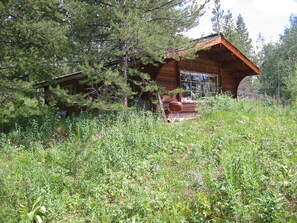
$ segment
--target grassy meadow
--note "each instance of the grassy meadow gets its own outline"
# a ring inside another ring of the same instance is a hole
[[[196,119],[166,124],[157,116],[148,112],[128,111],[116,114],[92,116],[85,115],[63,119],[50,114],[41,118],[30,119],[27,123],[13,123],[10,133],[0,134],[0,222],[132,222],[297,222],[297,107],[280,107],[273,101],[250,101],[242,100],[236,101],[224,96],[207,99],[207,106],[201,106],[197,108],[199,115]]]

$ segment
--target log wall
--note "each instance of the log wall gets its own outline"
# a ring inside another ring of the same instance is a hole
[[[211,74],[214,74],[218,76],[218,93],[220,88],[224,92],[230,92],[235,98],[237,94],[237,90],[239,83],[237,77],[233,75],[229,72],[220,69],[220,63],[215,61],[210,60],[201,56],[194,60],[174,61],[173,60],[163,65],[156,76],[156,83],[163,87],[167,90],[174,90],[180,86],[179,79],[179,72],[182,70],[199,72]]]
[[[234,96],[232,97],[237,97],[237,91],[239,82],[236,77],[229,72],[221,69],[220,62],[215,61],[199,55],[196,59],[192,60],[186,60],[175,62],[177,61],[172,60],[165,64],[159,69],[157,74],[153,75],[155,76],[156,83],[163,87],[167,90],[173,90],[180,87],[180,78],[179,74],[181,70],[191,71],[212,74],[217,75],[218,79],[218,94],[222,89],[222,92],[229,92]],[[179,113],[184,114],[195,114],[195,104],[186,102],[182,104],[184,104],[184,109]],[[168,109],[169,101],[164,101],[163,106],[164,104],[164,109]],[[177,97],[179,100],[181,98]]]
[[[237,95],[237,89],[239,84],[235,76],[227,72],[222,71],[221,87],[223,92],[230,92],[233,96],[235,99]]]
[[[178,83],[177,79],[178,71],[176,64],[176,61],[172,60],[171,61],[163,65],[160,66],[162,66],[157,75],[155,80],[157,84],[163,87],[167,90],[173,90],[177,88],[178,87]]]
[[[219,74],[219,63],[210,60],[201,56],[200,56],[193,60],[189,60],[179,61],[178,64],[179,70],[193,71],[198,72],[212,74]]]

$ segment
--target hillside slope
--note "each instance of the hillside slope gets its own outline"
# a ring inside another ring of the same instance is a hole
[[[297,200],[297,123],[296,109],[279,107],[258,102],[234,101],[227,98],[216,98],[208,101],[208,106],[198,108],[200,116],[196,120],[166,124],[148,112],[129,112],[120,114],[94,117],[86,116],[64,120],[49,115],[41,120],[32,120],[24,127],[16,126],[14,131],[0,136],[0,222],[174,222],[296,222]]]

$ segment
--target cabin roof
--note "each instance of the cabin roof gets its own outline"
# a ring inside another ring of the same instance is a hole
[[[212,60],[219,62],[222,69],[239,76],[246,76],[257,75],[261,73],[261,70],[251,61],[233,45],[221,34],[214,34],[207,36],[194,40],[195,44],[193,49],[197,55],[202,54]],[[66,74],[56,78],[52,81],[44,81],[34,84],[34,88],[38,88],[46,86],[50,84],[57,84],[68,80],[79,79],[83,77],[82,71],[77,71],[77,72]],[[182,57],[186,55],[189,50],[180,49],[178,50],[171,50],[166,53],[165,58],[170,60],[177,56]]]
[[[35,89],[36,88],[40,88],[46,86],[48,86],[50,84],[58,84],[62,82],[72,80],[79,79],[83,77],[84,77],[82,71],[76,71],[78,72],[74,72],[66,74],[65,74],[56,78],[55,77],[53,81],[42,81],[37,83],[33,85]]]
[[[216,61],[220,63],[222,69],[226,70],[235,75],[249,76],[253,75],[257,75],[261,73],[261,70],[249,59],[233,45],[221,34],[214,34],[194,40],[195,44],[193,48],[198,55],[202,54],[212,60]],[[176,50],[174,51],[170,51],[166,54],[166,58],[170,59],[176,56],[183,57],[189,50]]]
[[[249,59],[233,45],[221,34],[220,33],[217,37],[213,37],[208,39],[206,39],[206,43],[203,48],[211,48],[211,57],[222,62],[222,68],[224,69],[233,68],[234,71],[243,72],[245,71],[247,75],[256,75],[261,73],[261,70]],[[195,46],[199,46],[199,41]]]

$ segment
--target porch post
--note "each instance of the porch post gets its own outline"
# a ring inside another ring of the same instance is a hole
[[[219,68],[218,83],[218,92],[219,94],[222,93],[222,62],[219,62]]]
[[[176,75],[177,81],[176,79],[177,83],[177,87],[180,88],[181,87],[180,72],[179,68],[178,61],[175,62],[176,68]],[[181,93],[178,93],[177,96],[177,100],[180,101],[181,101],[181,97],[182,97]]]

